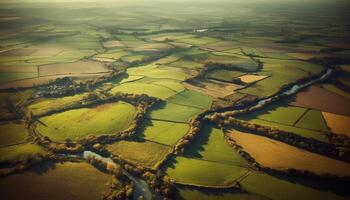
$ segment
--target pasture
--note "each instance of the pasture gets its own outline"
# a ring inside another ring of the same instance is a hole
[[[74,109],[39,118],[35,129],[41,134],[55,141],[63,141],[67,139],[78,140],[76,139],[81,139],[89,135],[103,135],[114,134],[127,128],[133,119],[136,110],[132,105],[124,102],[118,102],[114,103],[108,103],[92,107]]]
[[[153,142],[147,141],[138,142],[136,141],[119,141],[115,143],[107,146],[107,149],[112,155],[117,156],[137,166],[148,167],[146,168],[157,169],[158,165],[170,152],[171,148],[168,146]]]
[[[176,142],[186,134],[189,129],[190,128],[188,124],[163,121],[153,120],[145,120],[142,126],[142,130],[139,134],[139,137],[143,138],[143,139],[152,141],[163,144],[172,146],[176,144]]]

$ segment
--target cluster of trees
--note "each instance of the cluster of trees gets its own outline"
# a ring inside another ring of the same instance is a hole
[[[274,127],[265,126],[248,122],[231,117],[224,120],[220,126],[225,127],[234,127],[238,129],[242,129],[246,131],[252,131],[255,133],[293,145],[306,150],[338,159],[348,161],[350,161],[350,150],[349,146],[344,146],[350,143],[349,139],[345,140],[347,142],[342,142],[342,145],[338,145],[334,143],[330,143],[322,142],[312,138],[307,138],[288,132],[279,130]]]
[[[93,165],[94,166],[102,171],[104,171],[112,174],[117,176],[117,177],[121,176],[121,170],[118,166],[113,163],[107,162],[103,160],[91,155],[91,156],[86,157],[86,161]]]
[[[35,94],[39,97],[58,97],[72,95],[79,93],[84,91],[84,85],[81,83],[83,82],[79,83],[75,82],[72,78],[68,77],[63,77],[65,78],[58,78],[54,81],[49,83],[49,84],[41,86],[38,87],[38,92]]]
[[[184,137],[181,138],[177,143],[174,148],[174,154],[182,153],[184,150],[185,146],[191,142],[200,131],[201,123],[201,118],[202,117],[198,116],[197,117],[191,120],[190,123],[190,128],[189,130]]]
[[[226,136],[224,136],[226,140],[232,148],[244,158],[254,167],[259,168],[257,169],[261,168],[260,164],[256,162],[256,160],[248,153],[243,150],[242,147],[237,144],[236,141],[235,141],[229,137],[225,135]]]
[[[155,174],[148,171],[146,171],[142,176],[147,182],[151,188],[153,188],[155,191],[156,192],[162,196],[164,200],[172,199],[171,198],[174,191],[174,185],[170,178],[166,176],[162,177],[160,173]]]
[[[67,139],[65,143],[57,143],[53,142],[46,136],[41,140],[39,140],[39,143],[43,146],[55,153],[63,153],[72,154],[79,153],[84,151],[84,149],[83,145],[79,143],[73,142],[71,140]]]
[[[120,164],[123,168],[124,169],[130,173],[136,176],[141,177],[148,183],[150,187],[154,189],[154,191],[160,194],[161,194],[164,199],[170,199],[174,190],[174,186],[173,183],[169,177],[163,177],[159,172],[159,171],[148,169],[144,167],[141,166],[128,163],[124,160],[118,157],[119,156],[114,156],[113,159],[114,160]]]

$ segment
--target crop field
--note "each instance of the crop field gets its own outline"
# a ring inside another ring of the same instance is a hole
[[[100,105],[95,107],[74,109],[43,117],[38,120],[37,131],[41,134],[47,136],[53,140],[58,141],[63,141],[68,138],[75,140],[89,135],[93,135],[114,134],[127,128],[134,117],[135,109],[132,105],[124,102],[118,102],[116,103],[109,103]]]
[[[345,176],[349,176],[350,170],[350,164],[336,160],[323,156],[303,150],[297,148],[278,141],[273,140],[268,138],[238,131],[234,130],[228,133],[229,137],[234,140],[242,147],[244,151],[248,152],[255,160],[263,166],[283,171],[291,168],[302,171],[305,170],[318,174],[326,174],[335,175],[340,177]]]
[[[52,199],[84,199],[93,200],[101,198],[103,193],[108,191],[109,187],[109,184],[112,180],[111,176],[103,173],[86,163],[64,162],[66,163],[44,163],[39,166],[37,170],[29,170],[21,174],[9,176],[1,180],[0,181],[0,190],[2,195],[7,198],[16,200],[23,199],[36,199],[44,200],[49,198]],[[62,179],[65,180],[65,184],[62,184]],[[94,173],[94,177],[90,175]],[[15,191],[13,187],[16,187]],[[71,192],[73,190],[76,192]]]
[[[0,4],[0,199],[89,199],[137,199],[206,200],[251,199],[257,200],[306,199],[336,200],[350,198],[350,26],[348,10],[350,1],[310,0],[301,1],[283,0],[263,1],[221,0],[213,1],[201,0],[182,2],[175,0],[139,0],[127,1],[105,0],[2,0]]]
[[[333,113],[322,112],[322,114],[327,124],[331,131],[337,134],[345,135],[349,136],[350,132],[350,117],[342,115],[333,114]]]
[[[309,89],[296,95],[295,100],[290,104],[302,107],[306,107],[316,109],[324,112],[328,112],[342,115],[346,115],[349,116],[350,114],[350,107],[348,106],[350,102],[350,100],[347,98],[328,91],[320,87],[315,86],[311,86]],[[316,99],[327,99],[330,101],[320,101]]]

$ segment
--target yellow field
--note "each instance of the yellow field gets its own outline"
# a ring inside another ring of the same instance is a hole
[[[238,131],[234,130],[226,134],[231,138],[256,160],[259,163],[263,166],[271,168],[278,170],[285,170],[289,168],[293,168],[302,171],[306,170],[320,175],[329,174],[341,177],[346,176],[350,176],[350,164],[303,150],[286,144],[281,142],[264,137]]]
[[[103,43],[102,45],[106,48],[121,47],[125,46],[119,41],[117,40],[110,40],[108,41],[103,42]]]
[[[239,77],[241,81],[242,81],[248,84],[251,83],[261,80],[267,77],[268,76],[258,75],[246,74],[248,75],[244,75],[240,77]]]
[[[337,134],[341,134],[350,137],[350,117],[342,115],[339,115],[331,113],[326,112],[322,112],[324,118],[327,124],[327,125],[331,130],[333,132]]]

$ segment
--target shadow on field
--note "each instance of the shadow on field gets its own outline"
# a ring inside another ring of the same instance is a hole
[[[31,171],[37,174],[42,175],[46,173],[51,170],[54,170],[56,167],[57,162],[53,161],[45,161],[47,162],[40,163],[32,166],[29,170],[30,171]]]
[[[327,179],[316,177],[309,177],[290,175],[286,175],[270,173],[266,173],[268,174],[279,179],[285,180],[292,183],[297,184],[298,184],[315,189],[323,191],[328,191],[336,194],[340,196],[350,197],[350,180],[340,179]]]
[[[196,136],[193,142],[186,148],[185,149],[185,154],[187,157],[196,158],[200,159],[203,156],[199,153],[205,150],[204,147],[207,143],[208,145],[210,135],[212,131],[212,127],[209,124],[205,123],[204,122],[203,127],[201,127],[200,133]]]
[[[180,193],[179,189],[183,190],[192,191],[198,191],[208,196],[208,199],[211,199],[211,197],[218,199],[224,197],[224,195],[233,194],[247,194],[246,192],[238,190],[232,189],[234,188],[228,189],[202,189],[197,187],[185,186],[176,186],[175,191],[175,199],[184,200],[185,200],[180,194]]]

